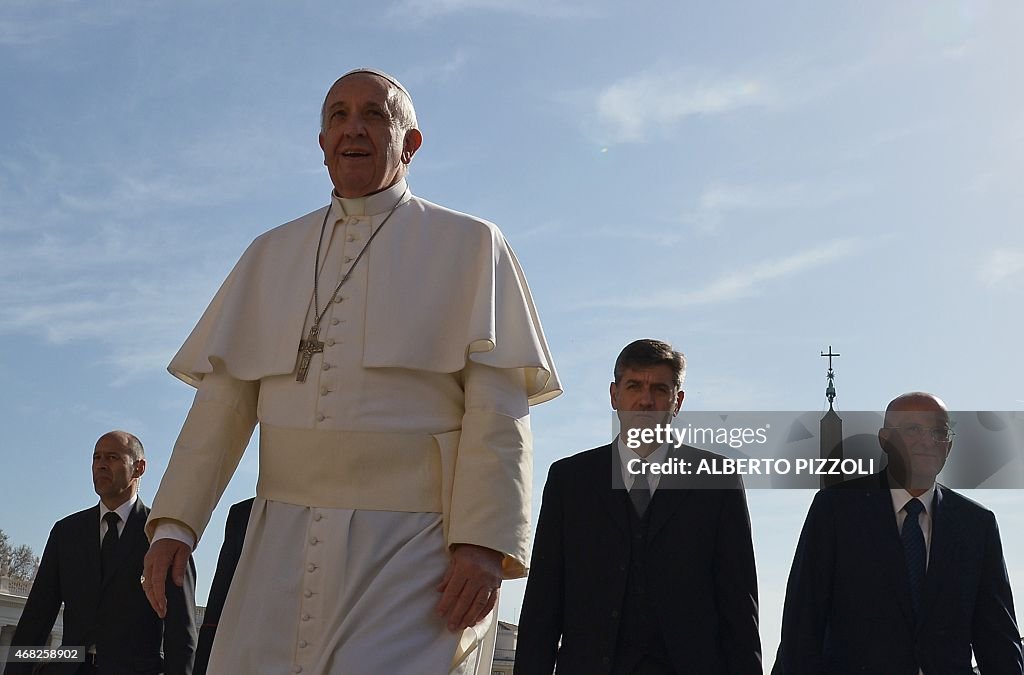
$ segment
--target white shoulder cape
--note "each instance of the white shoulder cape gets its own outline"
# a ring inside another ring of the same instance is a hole
[[[544,402],[561,394],[559,381],[523,271],[500,231],[491,223],[413,197],[400,206],[375,239],[360,264],[369,266],[363,367],[392,367],[447,373],[460,371],[469,359],[491,367],[524,369],[529,404]],[[298,346],[312,297],[312,268],[326,207],[262,234],[248,247],[169,366],[169,372],[193,386],[213,370],[213,359],[221,361],[229,374],[241,381],[294,373]]]

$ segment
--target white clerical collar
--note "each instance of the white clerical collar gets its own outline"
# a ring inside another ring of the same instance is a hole
[[[619,436],[616,442],[624,484],[628,491],[633,485],[634,475],[629,472],[628,465],[630,460],[637,459],[643,462],[660,464],[666,462],[669,448],[667,443],[660,446],[644,458],[639,455],[624,443]],[[652,495],[660,480],[660,475],[648,471],[647,478]]]
[[[407,183],[403,178],[385,190],[364,197],[352,198],[345,198],[338,195],[336,190],[332,192],[332,202],[334,210],[342,216],[339,217],[350,216],[372,216],[389,212],[407,190]]]

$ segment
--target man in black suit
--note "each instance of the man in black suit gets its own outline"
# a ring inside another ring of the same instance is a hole
[[[86,663],[61,664],[55,663],[38,670],[44,673],[69,675],[190,674],[196,637],[194,614],[194,565],[190,559],[184,588],[167,579],[166,588],[170,601],[167,618],[162,622],[151,607],[140,584],[144,558],[149,545],[143,529],[150,509],[137,497],[139,479],[147,468],[142,445],[135,436],[120,430],[102,435],[95,445],[92,462],[93,485],[101,503],[58,521],[51,530],[38,570],[12,642],[13,646],[46,646],[56,618],[63,602],[63,645],[86,647]],[[5,675],[25,675],[34,671],[31,664],[8,663]]]
[[[886,675],[970,674],[972,650],[983,675],[1020,675],[1024,666],[1010,587],[994,513],[934,481],[952,447],[953,434],[945,404],[933,394],[914,392],[897,397],[888,405],[878,439],[889,460],[885,471],[819,491],[812,502],[797,548],[787,589],[779,654],[781,666],[774,671],[786,675],[818,675],[824,673],[855,673]]]
[[[225,537],[219,555],[215,573],[212,582],[198,638],[193,675],[206,675],[212,647],[228,591],[241,554],[250,515],[255,498],[250,498],[235,504],[230,508],[225,527]]]
[[[626,441],[634,431],[669,423],[682,404],[685,358],[666,343],[641,339],[625,347],[616,361],[610,395],[622,430],[617,441],[556,462],[550,469],[544,492],[518,634],[515,668],[517,675],[550,675],[556,663],[560,675],[577,673],[731,675],[761,675],[756,579],[749,520],[742,484],[734,475],[716,485],[732,489],[694,489],[675,476],[633,472],[644,462],[659,463],[688,456],[689,461],[718,457],[693,448],[643,445],[632,450]]]

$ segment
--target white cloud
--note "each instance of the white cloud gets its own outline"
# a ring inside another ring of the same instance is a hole
[[[1009,281],[1016,284],[1024,280],[1024,249],[1006,249],[992,252],[982,264],[979,270],[979,275],[983,282],[991,287],[1000,286]]]
[[[17,333],[36,337],[56,345],[86,340],[101,346],[95,365],[109,366],[110,379],[120,383],[138,374],[158,372],[163,369],[210,297],[217,282],[215,274],[189,273],[175,279],[168,269],[148,276],[143,264],[129,273],[123,264],[117,279],[129,281],[120,285],[107,282],[95,271],[69,288],[69,283],[40,284],[35,278],[31,281],[0,280],[0,290],[6,298],[0,308],[0,333]],[[25,289],[29,286],[35,286],[32,292]]]
[[[857,252],[862,247],[858,241],[851,239],[841,239],[787,257],[766,261],[746,269],[729,273],[694,291],[612,297],[584,305],[589,308],[611,308],[641,310],[671,307],[675,309],[692,306],[730,302],[758,295],[767,283],[791,277],[849,256]]]
[[[560,0],[399,0],[389,13],[395,17],[409,17],[425,19],[461,12],[474,11],[484,11],[519,14],[539,18],[555,18],[559,19],[588,17],[596,15],[595,10],[582,3],[567,2]]]
[[[761,79],[741,77],[725,77],[694,69],[684,69],[675,71],[650,71],[623,79],[606,87],[598,93],[595,103],[596,115],[609,143],[644,141],[648,133],[676,125],[691,116],[721,114],[748,107],[768,105],[775,97],[771,85]]]
[[[792,211],[799,209],[818,208],[832,204],[864,191],[861,187],[853,185],[810,184],[803,181],[785,184],[744,184],[712,183],[702,191],[695,209],[683,216],[683,221],[705,230],[714,230],[732,213],[753,211],[782,210]]]
[[[49,231],[44,234],[6,237],[0,253],[0,333],[14,334],[56,345],[86,341],[99,347],[94,365],[112,366],[106,370],[118,383],[141,373],[160,372],[188,332],[240,249],[236,238],[213,236],[197,249],[194,234],[174,227],[135,228],[108,223],[74,232]]]
[[[80,403],[72,405],[70,412],[83,419],[105,428],[112,429],[129,429],[136,435],[145,438],[150,430],[150,425],[146,423],[144,419],[133,417],[126,417],[119,411],[114,411],[87,403]],[[176,413],[181,414],[179,409]]]
[[[120,3],[109,0],[98,0],[87,2],[76,2],[72,0],[5,0],[0,5],[0,46],[15,47],[50,45],[67,34],[80,29],[113,24],[136,12],[145,12],[155,3],[149,2]]]
[[[311,164],[308,159],[317,157],[312,141],[307,148],[290,145],[276,130],[250,125],[216,130],[206,137],[194,139],[178,148],[161,161],[145,158],[128,161],[122,159],[98,161],[88,168],[89,180],[80,187],[65,188],[59,193],[61,202],[71,210],[80,213],[115,213],[122,217],[160,207],[189,207],[219,205],[253,194],[262,186],[280,179],[283,171]],[[239,152],[240,147],[246,150],[243,158]]]
[[[467,49],[459,48],[445,60],[438,63],[419,64],[405,71],[400,78],[404,84],[411,88],[417,85],[447,81],[461,71],[465,66],[471,62],[470,53]]]
[[[0,332],[55,344],[86,342],[95,347],[90,365],[103,367],[117,381],[162,370],[254,232],[249,230],[252,217],[223,219],[224,207],[239,204],[265,186],[287,179],[303,165],[317,166],[315,141],[303,149],[264,120],[202,130],[176,143],[161,142],[160,154],[143,149],[124,159],[116,142],[73,163],[38,139],[21,139],[14,152],[0,160],[0,230]]]
[[[39,27],[28,24],[10,20],[0,20],[0,45],[9,46],[20,46],[37,43],[51,38],[54,30],[48,26]]]
[[[260,193],[262,187],[305,172],[304,167],[320,167],[316,174],[324,173],[313,133],[307,146],[289,140],[289,135],[269,122],[259,121],[209,129],[174,144],[165,142],[157,149],[136,143],[129,158],[122,155],[124,148],[113,144],[73,162],[38,139],[26,139],[17,144],[15,151],[0,161],[0,203],[7,207],[0,211],[0,233],[42,232],[66,226],[81,234],[83,221],[94,231],[108,221],[127,222],[144,215],[151,223],[155,215],[166,215],[174,209],[225,205]]]
[[[635,242],[640,241],[649,242],[659,247],[670,247],[689,240],[691,235],[677,227],[672,227],[668,229],[657,229],[647,228],[636,230],[612,226],[603,226],[574,236],[579,237],[598,237],[616,239],[622,239]]]

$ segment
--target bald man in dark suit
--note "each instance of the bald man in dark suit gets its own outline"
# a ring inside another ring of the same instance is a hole
[[[972,650],[983,675],[1021,675],[1024,666],[1010,585],[995,517],[987,508],[935,482],[953,445],[953,434],[944,402],[932,394],[914,392],[897,397],[889,405],[878,438],[889,459],[884,472],[850,481],[819,491],[809,510],[793,563],[786,595],[778,666],[773,672],[782,675],[818,675],[826,673],[855,673],[883,675],[947,675],[971,673]]]
[[[58,521],[51,530],[38,571],[12,641],[12,648],[47,645],[58,613],[63,603],[63,645],[87,648],[85,663],[52,663],[39,668],[38,664],[8,663],[5,675],[27,675],[36,671],[50,675],[190,675],[196,638],[194,597],[195,569],[190,558],[184,586],[179,588],[168,578],[165,585],[169,600],[168,618],[161,620],[151,607],[140,584],[144,557],[150,545],[143,530],[150,509],[138,498],[138,483],[146,468],[143,446],[134,435],[121,431],[111,431],[98,439],[93,453],[92,470],[94,487],[101,503]]]

